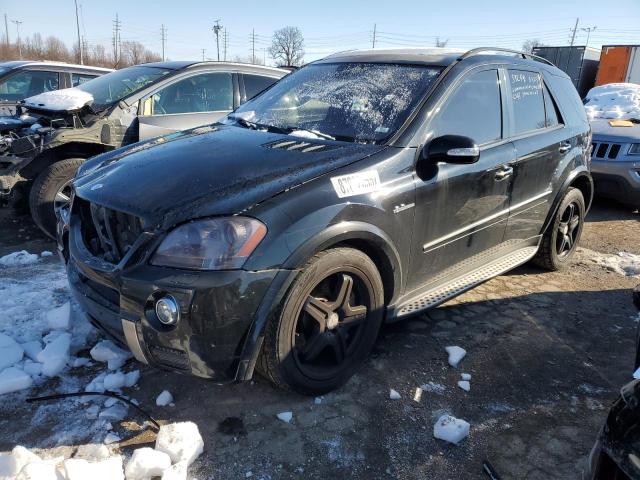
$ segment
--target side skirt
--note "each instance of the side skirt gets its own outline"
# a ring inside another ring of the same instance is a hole
[[[432,308],[494,277],[509,271],[533,258],[538,250],[538,246],[528,246],[514,251],[462,275],[412,297],[390,309],[387,316],[387,321],[393,321]]]

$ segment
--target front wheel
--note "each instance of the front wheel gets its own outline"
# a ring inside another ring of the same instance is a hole
[[[548,228],[544,235],[538,252],[532,262],[543,268],[554,271],[566,266],[575,252],[583,229],[586,209],[584,198],[581,191],[575,188],[569,188],[560,204],[552,223]]]
[[[48,166],[37,176],[32,185],[29,200],[30,211],[35,224],[46,234],[53,239],[56,235],[56,211],[66,206],[70,202],[71,183],[79,166],[83,163],[85,159],[71,158],[58,161]]]
[[[372,349],[383,319],[384,297],[381,277],[373,261],[361,251],[349,248],[336,248],[321,252],[311,258],[291,287],[281,307],[280,314],[272,319],[267,326],[263,348],[258,366],[259,371],[278,386],[306,395],[318,395],[334,390],[346,382],[362,363]]]

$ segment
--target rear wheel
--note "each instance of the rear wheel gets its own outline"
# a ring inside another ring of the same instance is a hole
[[[37,226],[50,237],[55,238],[56,232],[56,211],[69,204],[70,199],[71,183],[79,166],[83,163],[85,159],[73,158],[58,161],[48,166],[37,176],[32,185],[29,200],[29,205],[32,217]]]
[[[265,376],[278,386],[307,395],[318,395],[338,388],[348,380],[362,363],[372,349],[382,321],[384,304],[382,279],[375,265],[368,256],[357,250],[349,248],[336,248],[318,253],[308,262],[283,301],[279,315],[271,320],[267,327],[263,349],[258,367]]]
[[[558,270],[567,265],[575,252],[583,229],[586,208],[584,198],[580,190],[575,188],[569,188],[558,208],[553,222],[544,234],[539,250],[533,260],[534,263],[543,268],[550,270]]]

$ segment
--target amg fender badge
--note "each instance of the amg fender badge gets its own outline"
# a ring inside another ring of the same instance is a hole
[[[399,213],[403,211],[414,207],[416,205],[413,203],[409,203],[411,204],[401,204],[394,207],[393,212],[395,214]]]

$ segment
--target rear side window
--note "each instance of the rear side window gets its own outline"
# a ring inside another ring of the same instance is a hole
[[[21,71],[0,82],[0,100],[13,101],[18,101],[45,92],[59,89],[59,76],[57,72],[45,71]]]
[[[277,81],[277,79],[258,75],[253,75],[243,74],[244,80],[246,98],[247,100],[252,98],[270,86]]]
[[[549,91],[545,85],[543,85],[544,95],[545,110],[546,122],[546,127],[553,127],[558,125],[562,123],[554,101]]]
[[[96,75],[90,75],[84,74],[72,73],[71,76],[72,81],[72,85],[75,87],[84,83],[97,77]]]
[[[460,84],[448,99],[435,118],[432,126],[435,136],[450,135],[459,135],[469,137],[479,146],[502,138],[502,114],[500,90],[497,70],[487,70],[470,75]]]
[[[233,109],[233,86],[231,73],[215,72],[211,73],[204,73],[185,78],[165,87],[153,95],[153,114],[176,114],[221,111],[229,111]]]
[[[510,92],[512,99],[515,135],[517,135],[539,129],[545,128],[546,124],[542,79],[540,74],[532,72],[516,70],[509,70],[509,74]]]

